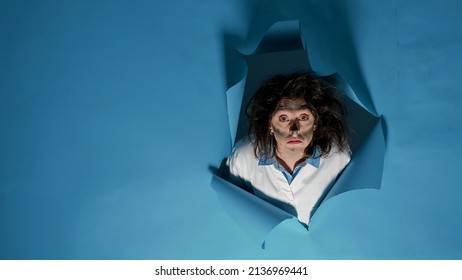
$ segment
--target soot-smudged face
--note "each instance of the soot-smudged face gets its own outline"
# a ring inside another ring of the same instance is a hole
[[[279,103],[275,112],[270,120],[270,131],[273,135],[276,142],[276,148],[278,153],[282,153],[289,152],[294,153],[299,153],[303,156],[305,148],[309,145],[313,137],[313,133],[315,129],[315,119],[313,113],[308,109],[309,107],[304,99],[300,98],[301,99],[282,99]]]

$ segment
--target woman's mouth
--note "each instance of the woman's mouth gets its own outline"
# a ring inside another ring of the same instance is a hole
[[[298,144],[302,143],[302,140],[297,138],[292,138],[288,140],[287,143],[290,144]]]

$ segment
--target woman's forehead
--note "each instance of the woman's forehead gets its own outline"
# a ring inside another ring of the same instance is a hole
[[[308,104],[303,98],[290,99],[288,98],[284,98],[280,100],[276,108],[276,111],[281,110],[298,110],[309,109],[310,106]]]

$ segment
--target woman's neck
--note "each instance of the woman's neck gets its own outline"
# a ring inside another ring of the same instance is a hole
[[[276,148],[275,154],[277,161],[288,171],[292,174],[296,166],[305,159],[305,156],[303,152],[289,151],[280,151]]]

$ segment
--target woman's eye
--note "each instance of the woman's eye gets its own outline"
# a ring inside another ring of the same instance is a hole
[[[279,119],[279,121],[283,122],[287,122],[289,120],[287,116],[280,116]]]
[[[309,116],[307,115],[303,115],[299,117],[299,120],[302,121],[308,121],[309,120]]]

